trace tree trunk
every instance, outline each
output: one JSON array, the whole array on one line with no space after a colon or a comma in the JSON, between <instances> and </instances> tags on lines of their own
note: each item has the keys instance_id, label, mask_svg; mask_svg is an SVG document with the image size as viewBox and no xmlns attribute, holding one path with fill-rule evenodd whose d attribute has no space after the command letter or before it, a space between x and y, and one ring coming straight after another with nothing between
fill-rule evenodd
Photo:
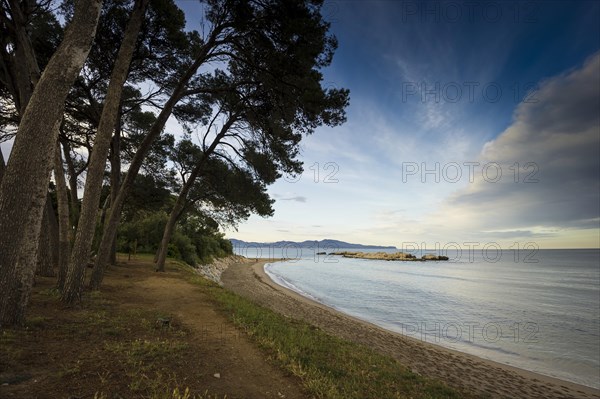
<instances>
[{"instance_id":1,"label":"tree trunk","mask_svg":"<svg viewBox=\"0 0 600 399\"><path fill-rule=\"evenodd\" d=\"M161 244L159 248L158 255L156 262L156 271L163 272L165 271L165 263L168 251L168 245L174 231L175 227L178 217L175 216L175 214L180 214L183 209L185 199L182 201L179 200L183 197L179 196L173 209L171 213L168 221L165 227Z\"/></svg>"},{"instance_id":2,"label":"tree trunk","mask_svg":"<svg viewBox=\"0 0 600 399\"><path fill-rule=\"evenodd\" d=\"M111 144L111 154L110 158L111 166L111 173L110 177L111 183L111 189L110 194L111 202L111 206L116 202L120 186L121 170L120 142L121 128L120 118L119 116L116 129ZM116 236L115 236L112 244L110 256L110 264L116 264Z\"/></svg>"},{"instance_id":3,"label":"tree trunk","mask_svg":"<svg viewBox=\"0 0 600 399\"><path fill-rule=\"evenodd\" d=\"M183 213L188 193L189 193L201 171L204 161L208 157L204 156L202 160L196 167L190 175L181 190L174 206L169 216L169 218L165 228L159 249L157 253L158 255L155 260L156 264L156 271L163 272L165 271L165 263L168 251L168 245L174 231L176 223L179 218Z\"/></svg>"},{"instance_id":4,"label":"tree trunk","mask_svg":"<svg viewBox=\"0 0 600 399\"><path fill-rule=\"evenodd\" d=\"M89 259L96 226L96 220L104 176L104 171L112 134L117 123L121 101L121 97L135 48L136 41L144 20L144 14L149 0L137 0L128 23L110 79L100 121L88 167L82 204L70 261L62 297L62 302L71 303L80 301L85 277L85 271Z\"/></svg>"},{"instance_id":5,"label":"tree trunk","mask_svg":"<svg viewBox=\"0 0 600 399\"><path fill-rule=\"evenodd\" d=\"M84 284L85 272L90 256L91 247L94 236L105 168L111 139L118 118L123 86L126 80L137 39L144 17L145 8L149 0L137 0L126 28L123 40L114 65L92 151L87 172L83 200L75 240L72 251L67 276L62 294L62 302L69 303L79 301Z\"/></svg>"},{"instance_id":6,"label":"tree trunk","mask_svg":"<svg viewBox=\"0 0 600 399\"><path fill-rule=\"evenodd\" d=\"M5 164L2 151L0 147L0 183L1 183L4 173L5 168Z\"/></svg>"},{"instance_id":7,"label":"tree trunk","mask_svg":"<svg viewBox=\"0 0 600 399\"><path fill-rule=\"evenodd\" d=\"M25 311L29 299L35 271L35 259L53 156L57 130L64 110L64 102L88 55L94 36L101 8L101 0L80 0L75 2L75 12L72 20L67 28L62 42L50 60L36 86L21 120L12 150L0 188L0 324L5 325L23 324L25 318Z\"/></svg>"},{"instance_id":8,"label":"tree trunk","mask_svg":"<svg viewBox=\"0 0 600 399\"><path fill-rule=\"evenodd\" d=\"M9 10L12 20L12 28L15 45L14 57L9 58L8 66L11 81L8 86L11 95L17 108L19 120L25 111L36 85L40 78L40 71L35 54L27 29L31 22L29 18L37 5L34 0L19 1L10 0ZM53 210L48 195L47 204L50 208L43 211L43 224L40 233L37 260L37 273L43 276L53 276L53 267L56 261L58 248L54 245L58 238L53 235L55 225L51 225L55 221Z\"/></svg>"},{"instance_id":9,"label":"tree trunk","mask_svg":"<svg viewBox=\"0 0 600 399\"><path fill-rule=\"evenodd\" d=\"M71 226L69 218L69 211L68 196L61 154L61 144L57 142L55 154L54 173L56 186L58 209L59 243L58 260L58 275L57 288L62 292L68 268L68 264L71 250L70 240L71 230Z\"/></svg>"},{"instance_id":10,"label":"tree trunk","mask_svg":"<svg viewBox=\"0 0 600 399\"><path fill-rule=\"evenodd\" d=\"M237 119L237 115L231 115L216 136L208 149L204 153L202 158L192 172L183 186L180 192L173 209L170 214L169 219L165 227L158 254L158 258L156 262L156 271L164 271L165 262L168 249L168 245L173 233L177 220L182 214L184 209L188 194L201 172L205 162L213 153L225 135Z\"/></svg>"},{"instance_id":11,"label":"tree trunk","mask_svg":"<svg viewBox=\"0 0 600 399\"><path fill-rule=\"evenodd\" d=\"M78 183L77 184L78 176L70 154L71 150L70 143L66 140L62 140L61 142L63 150L69 178L70 215L70 220L69 239L71 243L74 241L74 230L76 229L79 217Z\"/></svg>"},{"instance_id":12,"label":"tree trunk","mask_svg":"<svg viewBox=\"0 0 600 399\"><path fill-rule=\"evenodd\" d=\"M59 229L57 217L50 194L48 194L47 206L48 208L48 221L50 244L50 252L52 260L53 268L58 265L59 249Z\"/></svg>"},{"instance_id":13,"label":"tree trunk","mask_svg":"<svg viewBox=\"0 0 600 399\"><path fill-rule=\"evenodd\" d=\"M56 221L50 195L48 193L46 201L46 205L43 212L43 222L39 238L39 241L37 257L37 274L46 277L54 277L54 267L56 259L53 252L57 248L54 239L56 232L54 228Z\"/></svg>"},{"instance_id":14,"label":"tree trunk","mask_svg":"<svg viewBox=\"0 0 600 399\"><path fill-rule=\"evenodd\" d=\"M119 190L115 201L111 203L109 215L104 228L90 282L90 289L98 289L101 285L106 264L110 261L111 249L116 236L124 200L128 195L146 154L155 138L159 136L166 123L166 122L179 98L174 92L171 97L164 106L155 123L141 145L133 159L123 182Z\"/></svg>"}]
</instances>

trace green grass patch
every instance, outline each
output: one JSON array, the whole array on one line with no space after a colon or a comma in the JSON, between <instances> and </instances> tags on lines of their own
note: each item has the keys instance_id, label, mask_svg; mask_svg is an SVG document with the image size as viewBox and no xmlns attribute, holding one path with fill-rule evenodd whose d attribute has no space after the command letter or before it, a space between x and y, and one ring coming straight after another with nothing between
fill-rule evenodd
<instances>
[{"instance_id":1,"label":"green grass patch","mask_svg":"<svg viewBox=\"0 0 600 399\"><path fill-rule=\"evenodd\" d=\"M135 365L144 362L161 362L168 358L172 359L181 356L188 347L187 343L174 340L156 338L151 340L145 339L137 339L130 341L123 341L109 342L105 343L105 348L111 352L117 354L121 354L126 358L127 363Z\"/></svg>"},{"instance_id":2,"label":"green grass patch","mask_svg":"<svg viewBox=\"0 0 600 399\"><path fill-rule=\"evenodd\" d=\"M337 399L364 398L464 398L470 396L453 389L440 382L417 375L392 358L384 356L364 346L335 337L305 322L288 318L250 301L196 275L190 275L189 281L203 288L238 327L244 331L267 352L277 364L302 379L307 390L316 397Z\"/></svg>"},{"instance_id":3,"label":"green grass patch","mask_svg":"<svg viewBox=\"0 0 600 399\"><path fill-rule=\"evenodd\" d=\"M41 291L40 290L40 295L45 296L50 298L59 299L61 295L60 291L56 288L49 288Z\"/></svg>"}]
</instances>

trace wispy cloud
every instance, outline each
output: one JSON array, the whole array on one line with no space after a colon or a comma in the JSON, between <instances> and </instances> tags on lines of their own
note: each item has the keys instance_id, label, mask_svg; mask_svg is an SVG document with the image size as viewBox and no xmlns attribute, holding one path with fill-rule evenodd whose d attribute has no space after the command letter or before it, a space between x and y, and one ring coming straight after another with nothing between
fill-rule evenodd
<instances>
[{"instance_id":1,"label":"wispy cloud","mask_svg":"<svg viewBox=\"0 0 600 399\"><path fill-rule=\"evenodd\" d=\"M293 201L297 202L306 203L307 199L306 197L302 196L295 196L294 197L280 198L277 199L284 201Z\"/></svg>"}]
</instances>

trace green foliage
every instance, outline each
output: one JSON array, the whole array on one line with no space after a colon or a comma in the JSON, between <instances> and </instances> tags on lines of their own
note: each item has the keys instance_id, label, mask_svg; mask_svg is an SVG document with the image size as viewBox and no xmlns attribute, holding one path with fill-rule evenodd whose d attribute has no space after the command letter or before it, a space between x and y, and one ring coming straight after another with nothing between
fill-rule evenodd
<instances>
[{"instance_id":1,"label":"green foliage","mask_svg":"<svg viewBox=\"0 0 600 399\"><path fill-rule=\"evenodd\" d=\"M164 183L146 175L139 175L135 182L133 190L124 207L124 220L119 227L117 242L117 247L119 251L127 253L156 253L162 240L164 229L168 219L166 211L170 209L174 200L172 194L164 187ZM170 242L168 249L168 256L181 260L193 266L199 263L208 263L214 258L224 257L233 253L232 244L218 231L218 224L211 218L195 209L193 209L181 219Z\"/></svg>"},{"instance_id":2,"label":"green foliage","mask_svg":"<svg viewBox=\"0 0 600 399\"><path fill-rule=\"evenodd\" d=\"M129 195L125 201L123 209L123 221L131 221L142 215L164 211L168 211L171 206L172 199L170 191L166 187L166 182L160 180L148 175L140 174L137 177Z\"/></svg>"},{"instance_id":3,"label":"green foliage","mask_svg":"<svg viewBox=\"0 0 600 399\"><path fill-rule=\"evenodd\" d=\"M172 238L169 247L168 255L184 261L185 262L193 266L197 264L198 257L196 251L196 247L193 242L191 238L186 235L182 234L181 231L176 231Z\"/></svg>"},{"instance_id":4,"label":"green foliage","mask_svg":"<svg viewBox=\"0 0 600 399\"><path fill-rule=\"evenodd\" d=\"M266 181L262 179L257 179L251 170L234 165L219 157L211 157L204 159L205 154L200 147L188 140L182 140L174 148L171 158L183 179L198 164L204 161L204 166L200 175L187 198L188 206L193 205L196 210L205 214L221 225L233 226L249 217L252 212L262 216L273 216L273 201L266 192Z\"/></svg>"},{"instance_id":5,"label":"green foliage","mask_svg":"<svg viewBox=\"0 0 600 399\"><path fill-rule=\"evenodd\" d=\"M167 221L168 216L164 211L148 213L140 213L138 217L131 221L120 225L118 237L118 249L123 252L133 252L131 251L152 253L157 250L161 240L163 231Z\"/></svg>"},{"instance_id":6,"label":"green foliage","mask_svg":"<svg viewBox=\"0 0 600 399\"><path fill-rule=\"evenodd\" d=\"M195 73L187 85L187 90L175 107L173 114L189 131L201 132L196 146L189 140L184 140L175 146L171 160L177 165L183 187L181 192L187 202L185 212L193 204L222 225L235 225L255 213L265 217L273 214L272 202L265 188L283 175L302 173L299 144L303 136L313 133L317 127L324 125L334 127L346 121L345 109L349 102L349 93L347 89L323 88L321 69L329 65L338 42L329 32L329 25L321 15L322 2L309 0L288 2L274 1L257 2L244 0L234 2L214 0L208 0L204 15L218 36L217 44L206 43L214 53L221 54L218 68L208 72ZM182 216L173 213L173 219Z\"/></svg>"},{"instance_id":7,"label":"green foliage","mask_svg":"<svg viewBox=\"0 0 600 399\"><path fill-rule=\"evenodd\" d=\"M29 35L29 39L39 68L42 73L50 58L62 40L62 29L48 2L10 2L2 1L0 5L0 43L0 104L0 143L11 139L14 135L20 119L18 112L19 101L23 101L18 85L17 70L24 68L22 54L18 55L18 50L21 46L17 33L23 24ZM38 3L33 6L29 3Z\"/></svg>"},{"instance_id":8,"label":"green foliage","mask_svg":"<svg viewBox=\"0 0 600 399\"><path fill-rule=\"evenodd\" d=\"M232 254L232 247L230 241L218 236L210 235L204 236L198 236L197 246L198 244L197 251L198 255L203 262L204 263L208 262L213 257L223 257Z\"/></svg>"}]
</instances>

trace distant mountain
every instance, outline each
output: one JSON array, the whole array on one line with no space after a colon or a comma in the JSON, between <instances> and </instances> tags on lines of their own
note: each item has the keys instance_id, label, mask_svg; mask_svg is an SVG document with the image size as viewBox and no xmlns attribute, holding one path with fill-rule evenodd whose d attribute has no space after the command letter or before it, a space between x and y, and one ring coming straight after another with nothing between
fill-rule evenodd
<instances>
[{"instance_id":1,"label":"distant mountain","mask_svg":"<svg viewBox=\"0 0 600 399\"><path fill-rule=\"evenodd\" d=\"M373 245L355 244L337 240L329 239L319 240L321 241L313 240L308 240L300 242L288 241L280 241L268 243L260 242L248 242L231 238L230 240L234 248L253 247L263 247L281 248L285 247L308 248L313 248L324 249L332 251L339 249L398 249L393 246L381 246Z\"/></svg>"}]
</instances>

